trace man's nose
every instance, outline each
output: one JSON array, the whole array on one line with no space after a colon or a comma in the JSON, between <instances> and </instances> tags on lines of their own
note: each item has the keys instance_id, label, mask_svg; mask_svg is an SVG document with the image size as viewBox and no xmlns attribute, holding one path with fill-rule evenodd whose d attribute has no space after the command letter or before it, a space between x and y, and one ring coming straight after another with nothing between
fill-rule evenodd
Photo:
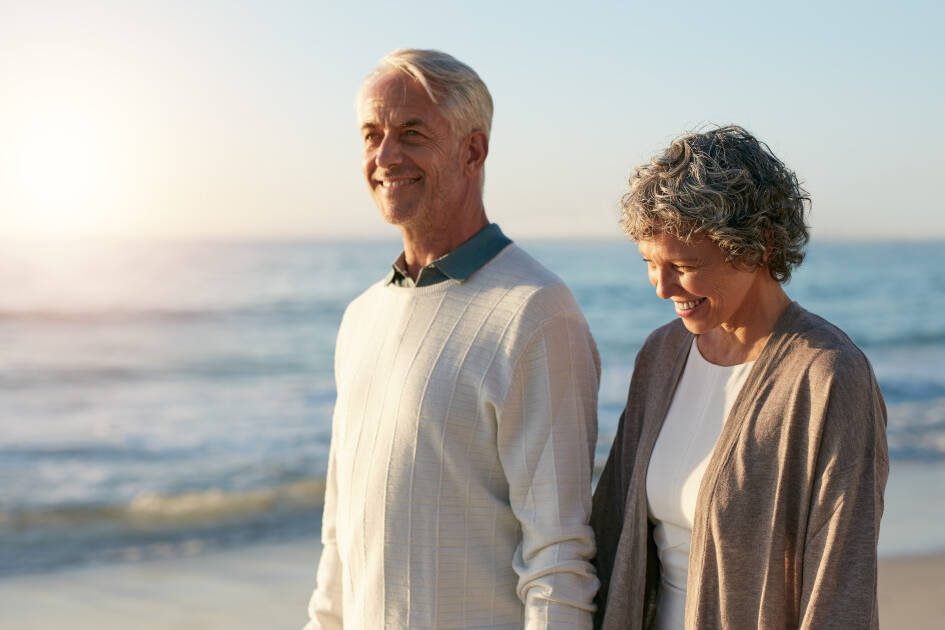
<instances>
[{"instance_id":1,"label":"man's nose","mask_svg":"<svg viewBox=\"0 0 945 630\"><path fill-rule=\"evenodd\" d=\"M402 157L400 146L396 139L390 137L390 135L386 135L382 140L375 155L375 159L376 163L379 167L386 168L397 164L401 161Z\"/></svg>"}]
</instances>

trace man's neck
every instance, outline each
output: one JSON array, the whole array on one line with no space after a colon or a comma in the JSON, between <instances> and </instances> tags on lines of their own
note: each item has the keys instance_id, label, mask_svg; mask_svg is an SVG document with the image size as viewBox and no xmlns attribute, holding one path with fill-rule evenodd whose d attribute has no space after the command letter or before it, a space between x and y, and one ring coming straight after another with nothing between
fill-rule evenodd
<instances>
[{"instance_id":1,"label":"man's neck","mask_svg":"<svg viewBox=\"0 0 945 630\"><path fill-rule=\"evenodd\" d=\"M477 212L468 213L451 221L448 225L432 226L401 226L404 245L404 261L406 273L415 281L422 268L452 251L469 239L489 224L484 208L480 205Z\"/></svg>"}]
</instances>

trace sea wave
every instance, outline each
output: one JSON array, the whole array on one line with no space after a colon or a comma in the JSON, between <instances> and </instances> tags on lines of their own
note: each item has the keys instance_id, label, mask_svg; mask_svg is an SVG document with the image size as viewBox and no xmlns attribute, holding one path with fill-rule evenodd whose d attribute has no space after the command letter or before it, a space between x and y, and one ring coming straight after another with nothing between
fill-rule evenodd
<instances>
[{"instance_id":1,"label":"sea wave","mask_svg":"<svg viewBox=\"0 0 945 630\"><path fill-rule=\"evenodd\" d=\"M926 403L913 403L891 404L888 409L889 422L887 428L890 457L895 460L932 462L945 461L945 397Z\"/></svg>"},{"instance_id":2,"label":"sea wave","mask_svg":"<svg viewBox=\"0 0 945 630\"><path fill-rule=\"evenodd\" d=\"M97 385L113 383L144 382L230 379L280 376L311 373L313 369L308 357L263 357L239 356L235 357L214 357L192 362L162 365L147 364L143 365L46 365L39 368L21 368L0 373L0 389L12 390L39 387L70 385Z\"/></svg>"},{"instance_id":3,"label":"sea wave","mask_svg":"<svg viewBox=\"0 0 945 630\"><path fill-rule=\"evenodd\" d=\"M327 315L340 315L345 303L330 299L310 299L306 300L281 300L233 305L207 306L188 308L155 306L151 307L77 308L32 308L0 310L0 323L89 324L156 323L177 323L208 319L212 320L247 317L269 317L274 315L284 318L290 318L300 316L308 318Z\"/></svg>"},{"instance_id":4,"label":"sea wave","mask_svg":"<svg viewBox=\"0 0 945 630\"><path fill-rule=\"evenodd\" d=\"M272 487L236 492L228 492L216 489L172 495L142 494L125 504L111 505L67 505L0 512L0 535L45 531L49 533L66 530L116 529L127 532L149 532L170 531L201 526L254 520L258 516L274 513L286 513L321 508L326 483L321 479L304 479Z\"/></svg>"},{"instance_id":5,"label":"sea wave","mask_svg":"<svg viewBox=\"0 0 945 630\"><path fill-rule=\"evenodd\" d=\"M920 403L945 399L945 377L942 381L894 379L881 379L880 387L887 404L898 403Z\"/></svg>"},{"instance_id":6,"label":"sea wave","mask_svg":"<svg viewBox=\"0 0 945 630\"><path fill-rule=\"evenodd\" d=\"M27 463L47 459L82 459L88 461L113 461L120 460L127 461L158 460L170 457L179 456L184 449L179 448L158 450L145 448L137 448L122 444L92 443L80 443L74 444L58 445L54 444L29 446L7 445L0 447L0 463L9 462L13 464Z\"/></svg>"},{"instance_id":7,"label":"sea wave","mask_svg":"<svg viewBox=\"0 0 945 630\"><path fill-rule=\"evenodd\" d=\"M921 346L945 346L945 330L940 331L919 331L883 336L876 336L866 332L855 336L855 341L864 348L893 348L897 347L910 348Z\"/></svg>"}]
</instances>

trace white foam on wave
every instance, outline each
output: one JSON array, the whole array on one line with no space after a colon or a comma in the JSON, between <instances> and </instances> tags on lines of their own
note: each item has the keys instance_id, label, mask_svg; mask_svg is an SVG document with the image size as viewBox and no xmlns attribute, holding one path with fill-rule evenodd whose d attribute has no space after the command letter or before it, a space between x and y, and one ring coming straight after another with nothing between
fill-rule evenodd
<instances>
[{"instance_id":1,"label":"white foam on wave","mask_svg":"<svg viewBox=\"0 0 945 630\"><path fill-rule=\"evenodd\" d=\"M108 526L126 530L143 531L168 530L249 519L256 515L272 512L291 512L320 507L323 501L325 482L319 479L308 479L288 483L273 487L237 492L228 492L216 489L172 495L140 494L127 504L100 506L66 506L7 512L0 512L0 532L23 532L33 530L51 530Z\"/></svg>"}]
</instances>

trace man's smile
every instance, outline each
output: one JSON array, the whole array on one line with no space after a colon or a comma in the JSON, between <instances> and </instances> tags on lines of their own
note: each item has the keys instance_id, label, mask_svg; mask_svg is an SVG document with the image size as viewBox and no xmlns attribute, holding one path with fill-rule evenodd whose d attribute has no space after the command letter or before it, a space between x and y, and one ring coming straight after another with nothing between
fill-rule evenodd
<instances>
[{"instance_id":1,"label":"man's smile","mask_svg":"<svg viewBox=\"0 0 945 630\"><path fill-rule=\"evenodd\" d=\"M422 177L418 176L409 178L404 177L384 179L378 179L374 180L376 184L384 188L397 188L419 182Z\"/></svg>"}]
</instances>

